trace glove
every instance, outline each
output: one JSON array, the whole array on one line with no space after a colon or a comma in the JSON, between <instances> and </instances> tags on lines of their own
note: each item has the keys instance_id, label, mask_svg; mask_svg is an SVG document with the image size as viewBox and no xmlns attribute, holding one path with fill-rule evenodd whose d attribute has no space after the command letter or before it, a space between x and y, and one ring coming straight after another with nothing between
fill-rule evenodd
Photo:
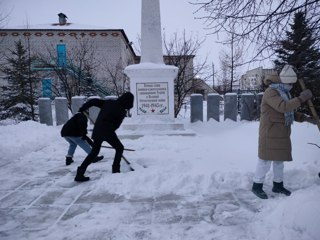
<instances>
[{"instance_id":1,"label":"glove","mask_svg":"<svg viewBox=\"0 0 320 240\"><path fill-rule=\"evenodd\" d=\"M305 102L310 99L311 99L313 95L312 96L312 92L308 89L307 89L303 91L302 91L299 96L300 97L298 97L301 103Z\"/></svg>"}]
</instances>

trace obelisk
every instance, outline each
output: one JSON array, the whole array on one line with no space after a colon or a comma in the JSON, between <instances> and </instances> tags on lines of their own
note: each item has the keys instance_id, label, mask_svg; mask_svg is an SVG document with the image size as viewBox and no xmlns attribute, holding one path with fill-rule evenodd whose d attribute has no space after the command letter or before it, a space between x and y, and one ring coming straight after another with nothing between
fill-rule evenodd
<instances>
[{"instance_id":1,"label":"obelisk","mask_svg":"<svg viewBox=\"0 0 320 240\"><path fill-rule=\"evenodd\" d=\"M178 73L178 68L174 66L164 64L163 60L162 41L160 7L159 0L142 0L141 27L141 60L139 64L131 65L125 68L124 72L130 78L130 90L135 96L134 106L131 111L132 119L145 120L149 121L156 120L163 120L167 122L174 121L174 79Z\"/></svg>"},{"instance_id":2,"label":"obelisk","mask_svg":"<svg viewBox=\"0 0 320 240\"><path fill-rule=\"evenodd\" d=\"M159 0L142 0L142 5L141 28L141 63L148 63L163 64L162 38L161 29L161 24L160 9Z\"/></svg>"}]
</instances>

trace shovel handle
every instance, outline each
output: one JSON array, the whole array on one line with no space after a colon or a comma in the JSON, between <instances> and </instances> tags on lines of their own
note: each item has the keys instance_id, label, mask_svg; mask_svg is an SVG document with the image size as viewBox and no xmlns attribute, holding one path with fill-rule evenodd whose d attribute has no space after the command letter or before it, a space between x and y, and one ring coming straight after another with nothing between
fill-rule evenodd
<instances>
[{"instance_id":1,"label":"shovel handle","mask_svg":"<svg viewBox=\"0 0 320 240\"><path fill-rule=\"evenodd\" d=\"M310 110L315 120L319 130L320 132L320 124L319 117L316 111L312 101L310 98L307 102ZM300 85L302 89L303 90L307 89L306 88L304 81L301 77L299 80L298 79Z\"/></svg>"}]
</instances>

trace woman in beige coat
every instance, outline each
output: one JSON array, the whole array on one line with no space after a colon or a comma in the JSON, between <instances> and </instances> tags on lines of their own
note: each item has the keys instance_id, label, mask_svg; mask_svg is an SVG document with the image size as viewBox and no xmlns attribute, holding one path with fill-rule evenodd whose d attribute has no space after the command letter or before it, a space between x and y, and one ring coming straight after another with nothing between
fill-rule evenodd
<instances>
[{"instance_id":1,"label":"woman in beige coat","mask_svg":"<svg viewBox=\"0 0 320 240\"><path fill-rule=\"evenodd\" d=\"M292 84L296 82L296 78L280 78L277 74L273 75L266 75L264 79L264 83L269 86L264 93L261 104L261 114L259 130L258 162L256 168L252 190L253 193L260 198L265 199L269 198L263 190L263 184L265 177L273 162L273 187L272 192L281 193L288 196L292 193L283 186L283 179L284 161L292 161L290 136L291 132L291 125L294 120L301 122L307 120L307 117L303 114L294 112L294 110L301 106L301 104L311 98L312 94L310 90L306 90L302 91L299 97L291 98L290 91L292 87Z\"/></svg>"}]
</instances>

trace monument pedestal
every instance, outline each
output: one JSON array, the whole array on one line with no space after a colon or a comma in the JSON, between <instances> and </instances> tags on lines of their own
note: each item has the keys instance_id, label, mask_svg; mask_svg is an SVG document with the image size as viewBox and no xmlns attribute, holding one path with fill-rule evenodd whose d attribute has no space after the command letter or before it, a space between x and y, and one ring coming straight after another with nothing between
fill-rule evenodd
<instances>
[{"instance_id":1,"label":"monument pedestal","mask_svg":"<svg viewBox=\"0 0 320 240\"><path fill-rule=\"evenodd\" d=\"M175 134L180 131L184 132L184 124L176 122L174 115L174 80L178 73L178 67L164 64L163 59L161 25L159 0L142 0L141 35L141 60L140 64L128 65L123 72L130 78L130 90L133 94L135 98L133 107L130 112L132 116L122 124L121 131L129 131L132 135L147 134L163 134L170 135Z\"/></svg>"},{"instance_id":2,"label":"monument pedestal","mask_svg":"<svg viewBox=\"0 0 320 240\"><path fill-rule=\"evenodd\" d=\"M148 134L167 135L194 135L193 133L185 131L184 124L178 121L174 117L174 79L177 74L178 68L170 65L150 63L140 63L142 64L130 65L124 70L125 74L130 78L130 91L134 94L135 98L134 105L130 112L132 116L123 123L121 129L122 135L125 131L127 135L143 136Z\"/></svg>"},{"instance_id":3,"label":"monument pedestal","mask_svg":"<svg viewBox=\"0 0 320 240\"><path fill-rule=\"evenodd\" d=\"M140 64L131 65L125 68L124 72L130 79L130 91L134 94L135 98L134 105L131 111L132 117L138 121L146 120L150 121L153 120L162 120L168 122L174 122L174 79L178 73L178 68L174 66L162 64L148 63L142 63Z\"/></svg>"}]
</instances>

